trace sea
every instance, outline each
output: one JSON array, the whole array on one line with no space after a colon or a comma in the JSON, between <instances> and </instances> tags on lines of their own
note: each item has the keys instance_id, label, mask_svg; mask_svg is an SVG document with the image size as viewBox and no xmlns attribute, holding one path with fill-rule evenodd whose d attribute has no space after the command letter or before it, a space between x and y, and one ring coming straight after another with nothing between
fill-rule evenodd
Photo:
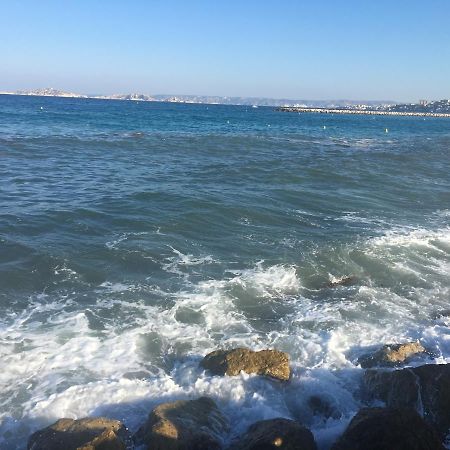
<instances>
[{"instance_id":1,"label":"sea","mask_svg":"<svg viewBox=\"0 0 450 450\"><path fill-rule=\"evenodd\" d=\"M320 449L328 449L360 408L368 404L360 389L363 372L357 359L385 344L419 340L428 352L409 364L450 363L450 120L445 118L283 113L272 108L0 95L0 449L25 449L29 434L63 417L105 416L122 420L133 433L144 421L153 407L162 402L208 396L215 400L231 423L227 443L258 420L280 417L296 419L312 430ZM279 349L291 355L292 379L285 383L255 375L214 376L198 367L203 357L212 350L238 347Z\"/></svg>"}]
</instances>

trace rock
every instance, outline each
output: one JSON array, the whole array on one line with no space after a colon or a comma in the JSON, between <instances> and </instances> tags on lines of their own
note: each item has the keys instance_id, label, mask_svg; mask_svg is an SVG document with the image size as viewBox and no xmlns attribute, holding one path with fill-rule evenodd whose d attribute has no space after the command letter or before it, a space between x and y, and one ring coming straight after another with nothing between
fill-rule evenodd
<instances>
[{"instance_id":1,"label":"rock","mask_svg":"<svg viewBox=\"0 0 450 450\"><path fill-rule=\"evenodd\" d=\"M371 399L376 398L382 400L390 407L420 409L421 407L419 392L420 388L417 377L410 368L394 371L378 370L367 370L363 377L365 388Z\"/></svg>"},{"instance_id":2,"label":"rock","mask_svg":"<svg viewBox=\"0 0 450 450\"><path fill-rule=\"evenodd\" d=\"M289 379L290 374L289 355L283 352L275 350L264 350L256 352L245 348L237 348L229 351L223 350L218 350L206 355L200 364L203 368L208 370L215 375L224 375L233 376L237 375L242 371L251 374L265 375L274 378L285 381Z\"/></svg>"},{"instance_id":3,"label":"rock","mask_svg":"<svg viewBox=\"0 0 450 450\"><path fill-rule=\"evenodd\" d=\"M219 410L213 400L205 397L194 400L183 400L161 404L154 408L147 421L138 431L135 437L136 444L146 444L149 450L214 450L222 448L221 436L229 431L228 422Z\"/></svg>"},{"instance_id":4,"label":"rock","mask_svg":"<svg viewBox=\"0 0 450 450\"><path fill-rule=\"evenodd\" d=\"M344 433L332 447L332 450L445 450L435 430L422 419L414 410L408 409L382 408L363 408L352 420Z\"/></svg>"},{"instance_id":5,"label":"rock","mask_svg":"<svg viewBox=\"0 0 450 450\"><path fill-rule=\"evenodd\" d=\"M425 348L418 342L407 342L409 343L397 344L390 344L386 345L371 355L365 355L359 358L358 361L362 368L370 368L378 366L385 367L394 366L405 362L413 356L425 352Z\"/></svg>"},{"instance_id":6,"label":"rock","mask_svg":"<svg viewBox=\"0 0 450 450\"><path fill-rule=\"evenodd\" d=\"M280 448L286 450L317 450L315 441L311 431L296 422L292 420L281 418L275 419L260 421L250 426L246 433L235 440L230 446L229 450L267 450Z\"/></svg>"},{"instance_id":7,"label":"rock","mask_svg":"<svg viewBox=\"0 0 450 450\"><path fill-rule=\"evenodd\" d=\"M315 415L321 415L327 419L331 417L335 419L339 419L341 417L341 413L333 407L331 403L326 399L317 395L313 395L308 398L307 404L314 416Z\"/></svg>"},{"instance_id":8,"label":"rock","mask_svg":"<svg viewBox=\"0 0 450 450\"><path fill-rule=\"evenodd\" d=\"M52 425L36 432L30 436L28 443L28 450L125 450L131 439L128 431L120 421L101 417L96 418L85 418L77 420L64 418L59 420Z\"/></svg>"},{"instance_id":9,"label":"rock","mask_svg":"<svg viewBox=\"0 0 450 450\"><path fill-rule=\"evenodd\" d=\"M370 370L365 373L364 378L365 387L371 396L382 400L390 407L407 407L414 408L423 413L424 419L435 426L438 431L444 435L448 432L450 425L450 365L446 364L440 365L429 364L418 367L392 371L380 370Z\"/></svg>"},{"instance_id":10,"label":"rock","mask_svg":"<svg viewBox=\"0 0 450 450\"><path fill-rule=\"evenodd\" d=\"M350 275L352 276L346 276L332 280L327 283L327 287L334 288L332 287L345 286L350 286L356 284L357 280L356 276Z\"/></svg>"}]
</instances>

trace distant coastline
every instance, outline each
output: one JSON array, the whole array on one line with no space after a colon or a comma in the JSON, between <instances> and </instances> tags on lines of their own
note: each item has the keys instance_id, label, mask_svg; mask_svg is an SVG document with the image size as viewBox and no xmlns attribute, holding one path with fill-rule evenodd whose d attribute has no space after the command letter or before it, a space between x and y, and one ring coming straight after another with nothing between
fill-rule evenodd
<instances>
[{"instance_id":1,"label":"distant coastline","mask_svg":"<svg viewBox=\"0 0 450 450\"><path fill-rule=\"evenodd\" d=\"M45 88L43 89L7 91L0 91L0 95L40 96L45 97L81 98L88 99L121 100L149 102L160 102L219 105L254 106L282 107L280 106L317 107L331 108L336 107L355 107L362 104L369 107L377 107L395 104L392 100L373 101L369 100L359 100L357 101L345 99L329 100L282 99L278 99L263 97L244 97L192 95L184 95L160 94L150 95L139 93L118 94L104 95L91 95L74 93L51 88Z\"/></svg>"},{"instance_id":2,"label":"distant coastline","mask_svg":"<svg viewBox=\"0 0 450 450\"><path fill-rule=\"evenodd\" d=\"M193 95L150 95L138 93L103 95L89 95L73 93L50 88L42 89L10 91L0 91L0 95L12 95L71 98L149 102L162 102L192 104L221 105L249 106L256 107L262 106L273 107L282 112L307 113L338 114L353 114L395 116L443 117L450 118L450 99L429 102L423 99L417 103L398 103L391 101L317 100L304 100L274 99L262 97L228 97Z\"/></svg>"}]
</instances>

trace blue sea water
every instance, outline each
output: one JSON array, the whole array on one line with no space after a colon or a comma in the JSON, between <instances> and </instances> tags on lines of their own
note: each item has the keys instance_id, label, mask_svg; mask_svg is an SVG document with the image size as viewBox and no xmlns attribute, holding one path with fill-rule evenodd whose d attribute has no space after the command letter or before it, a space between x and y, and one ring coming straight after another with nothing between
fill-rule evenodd
<instances>
[{"instance_id":1,"label":"blue sea water","mask_svg":"<svg viewBox=\"0 0 450 450\"><path fill-rule=\"evenodd\" d=\"M450 362L450 204L450 120L443 118L286 114L265 108L10 96L2 95L0 105L0 448L23 449L29 433L62 417L104 415L121 419L134 431L143 422L152 406L163 401L208 395L217 401L232 424L229 441L256 420L282 416L297 419L313 430L320 448L327 449L364 402L358 393L362 371L356 359L378 345L419 339L430 354L412 363ZM202 357L211 350L240 346L279 349L290 353L293 375L287 385L247 374L226 378L212 376L197 367ZM311 407L311 396L319 397L328 405L326 414ZM351 285L331 287L329 283L351 275Z\"/></svg>"}]
</instances>

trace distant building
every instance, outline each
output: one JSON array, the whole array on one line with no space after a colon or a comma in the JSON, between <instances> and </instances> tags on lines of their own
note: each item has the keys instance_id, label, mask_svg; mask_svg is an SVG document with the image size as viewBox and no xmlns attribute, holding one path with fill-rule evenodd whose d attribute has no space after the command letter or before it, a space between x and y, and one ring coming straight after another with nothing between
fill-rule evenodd
<instances>
[{"instance_id":1,"label":"distant building","mask_svg":"<svg viewBox=\"0 0 450 450\"><path fill-rule=\"evenodd\" d=\"M427 106L428 102L429 104L428 100L421 99L423 100L419 100L419 105L423 106Z\"/></svg>"}]
</instances>

